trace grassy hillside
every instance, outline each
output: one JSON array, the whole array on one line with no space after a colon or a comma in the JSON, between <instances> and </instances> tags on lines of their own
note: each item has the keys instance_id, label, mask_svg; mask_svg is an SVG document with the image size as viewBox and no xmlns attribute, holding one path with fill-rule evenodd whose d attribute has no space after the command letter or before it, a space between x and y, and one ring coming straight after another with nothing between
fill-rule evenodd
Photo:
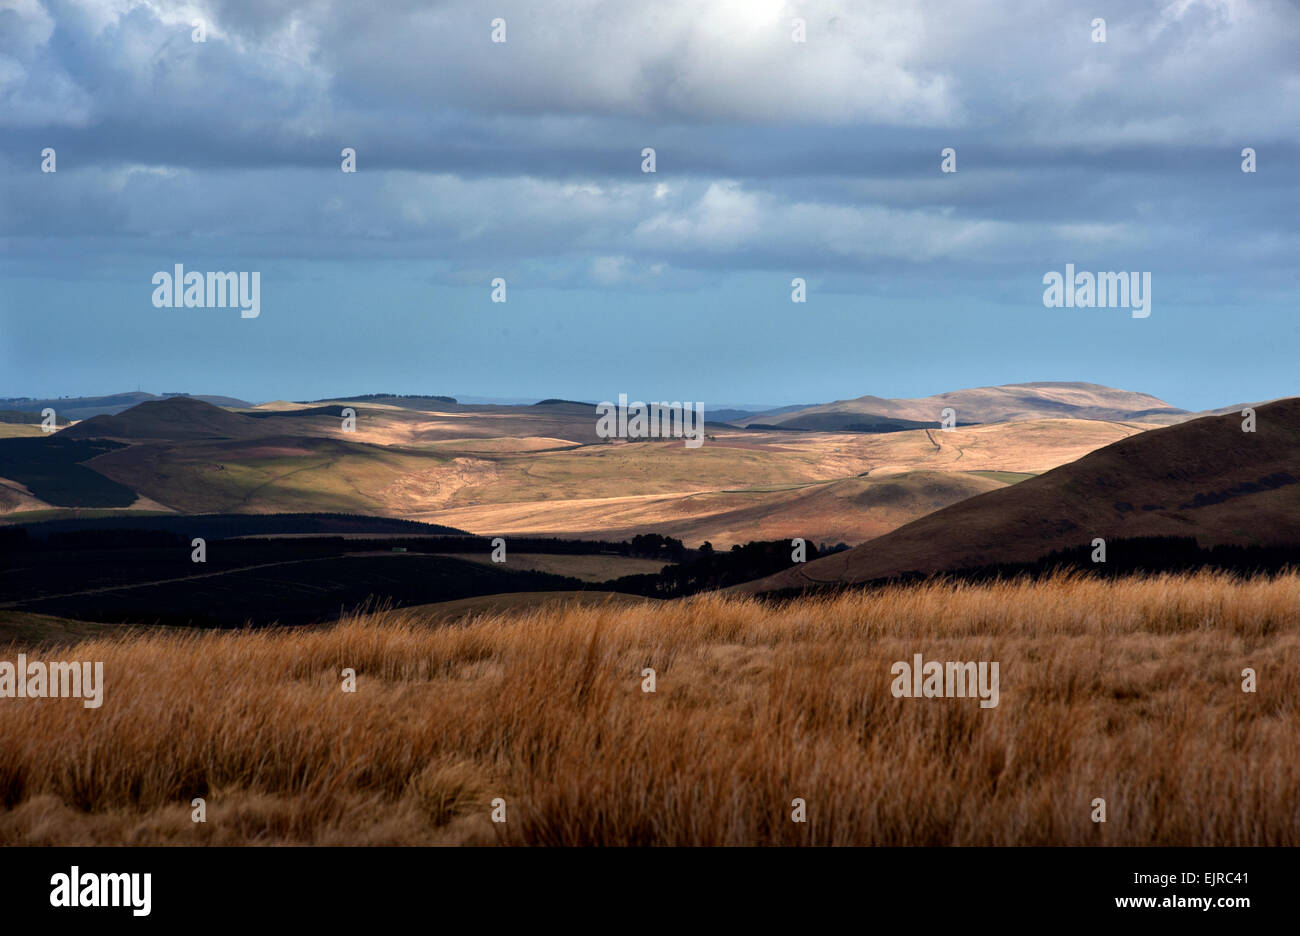
<instances>
[{"instance_id":1,"label":"grassy hillside","mask_svg":"<svg viewBox=\"0 0 1300 936\"><path fill-rule=\"evenodd\" d=\"M32 497L53 506L128 507L137 500L136 495L130 487L116 482L84 465L95 457L121 447L112 441L69 438L60 433L46 438L16 438L0 439L0 478L8 479L25 487Z\"/></svg>"},{"instance_id":2,"label":"grassy hillside","mask_svg":"<svg viewBox=\"0 0 1300 936\"><path fill-rule=\"evenodd\" d=\"M319 843L1050 845L1300 845L1295 789L1300 788L1300 575L1245 582L1207 576L1105 582L1080 579L973 587L936 584L773 605L714 596L665 604L558 606L474 616L448 628L415 611L357 618L322 630L75 637L53 658L104 661L104 705L90 712L74 699L0 705L0 843ZM998 661L1000 704L984 709L972 698L894 698L891 666L920 652L929 660ZM505 825L489 821L490 802L500 796L508 805ZM207 823L190 822L190 800L207 798ZM1240 690L1246 666L1258 672L1258 693ZM344 667L356 670L357 692L340 691ZM1090 821L1096 797L1107 800L1107 823ZM796 796L806 801L807 823L789 820ZM656 692L641 691L646 667L657 671Z\"/></svg>"},{"instance_id":3,"label":"grassy hillside","mask_svg":"<svg viewBox=\"0 0 1300 936\"><path fill-rule=\"evenodd\" d=\"M5 422L0 422L0 439L26 437L34 437L41 436L46 434L38 423L26 424L20 424Z\"/></svg>"},{"instance_id":4,"label":"grassy hillside","mask_svg":"<svg viewBox=\"0 0 1300 936\"><path fill-rule=\"evenodd\" d=\"M1202 545L1281 545L1300 541L1300 397L1261 406L1257 411L1257 432L1243 432L1240 414L1207 417L1125 439L1040 476L957 504L921 518L863 546L747 586L756 590L832 582L862 582L912 572L926 573L1000 564L1030 562L1050 552L1090 545L1095 538L1193 537Z\"/></svg>"},{"instance_id":5,"label":"grassy hillside","mask_svg":"<svg viewBox=\"0 0 1300 936\"><path fill-rule=\"evenodd\" d=\"M525 459L499 459L491 482L467 484L441 508L420 517L481 533L557 533L620 538L645 528L716 545L793 536L831 542L860 543L964 498L1012 483L1142 431L1142 426L1081 420L1045 420L944 431L895 432L887 435L718 433L716 439L693 453L671 443L601 446ZM893 476L887 489L877 483Z\"/></svg>"},{"instance_id":6,"label":"grassy hillside","mask_svg":"<svg viewBox=\"0 0 1300 936\"><path fill-rule=\"evenodd\" d=\"M916 517L980 493L1000 488L1004 482L955 472L921 471L872 477L766 486L727 491L493 505L441 511L436 514L445 523L458 523L481 532L493 531L520 535L559 532L574 536L593 535L621 540L649 527L693 544L708 540L720 547L755 539L776 539L797 536L816 542L858 542L890 531Z\"/></svg>"}]
</instances>

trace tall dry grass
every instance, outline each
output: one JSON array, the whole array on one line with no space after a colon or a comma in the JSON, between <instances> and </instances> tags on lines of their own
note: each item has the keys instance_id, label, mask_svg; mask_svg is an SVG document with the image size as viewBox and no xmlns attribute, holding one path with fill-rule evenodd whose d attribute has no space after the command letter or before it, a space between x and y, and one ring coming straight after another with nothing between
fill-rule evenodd
<instances>
[{"instance_id":1,"label":"tall dry grass","mask_svg":"<svg viewBox=\"0 0 1300 936\"><path fill-rule=\"evenodd\" d=\"M775 606L719 596L648 606L567 608L484 616L437 628L403 611L353 617L325 630L125 635L57 648L41 658L106 662L103 708L88 711L76 700L0 700L0 842L161 843L881 844L1300 844L1300 575L1244 582L1206 574L1122 581L1063 578L1036 583L914 585ZM972 699L894 699L889 666L918 652L928 660L997 660L1001 670L1000 706L985 710ZM207 823L190 822L191 798L207 798ZM1257 694L1240 691L1245 666L1260 674ZM340 691L342 668L357 670L358 692ZM640 691L644 667L658 670L657 693ZM808 823L789 821L794 797L806 800ZM491 823L489 802L506 799L507 822ZM1090 821L1094 797L1106 799L1108 822Z\"/></svg>"}]
</instances>

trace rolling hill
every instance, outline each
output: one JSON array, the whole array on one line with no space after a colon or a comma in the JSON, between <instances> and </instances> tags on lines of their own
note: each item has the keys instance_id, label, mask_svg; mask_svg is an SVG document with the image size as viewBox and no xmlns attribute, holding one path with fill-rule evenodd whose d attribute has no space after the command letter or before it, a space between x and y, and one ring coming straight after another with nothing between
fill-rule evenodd
<instances>
[{"instance_id":1,"label":"rolling hill","mask_svg":"<svg viewBox=\"0 0 1300 936\"><path fill-rule=\"evenodd\" d=\"M1021 384L976 388L911 399L891 399L868 395L787 412L759 414L739 424L822 431L888 431L938 425L944 408L953 408L958 425L981 424L1044 418L1067 418L1115 421L1171 422L1188 413L1150 395L1081 382L1034 382Z\"/></svg>"},{"instance_id":2,"label":"rolling hill","mask_svg":"<svg viewBox=\"0 0 1300 936\"><path fill-rule=\"evenodd\" d=\"M482 533L550 533L583 537L616 538L650 529L694 542L708 540L718 547L757 539L801 536L814 541L860 543L960 499L1023 480L1143 430L1143 425L1057 419L967 427L951 431L923 430L881 434L718 431L713 440L693 454L669 443L587 447L537 458L498 459L499 475L489 483L468 485L439 509L418 517ZM886 479L894 496L876 501Z\"/></svg>"},{"instance_id":3,"label":"rolling hill","mask_svg":"<svg viewBox=\"0 0 1300 936\"><path fill-rule=\"evenodd\" d=\"M882 534L924 514L974 495L1003 487L1008 482L963 471L918 471L762 488L492 504L439 511L427 517L477 532L523 535L542 534L620 540L650 529L692 544L708 541L719 547L756 540L768 540L799 536L816 543L858 542Z\"/></svg>"},{"instance_id":4,"label":"rolling hill","mask_svg":"<svg viewBox=\"0 0 1300 936\"><path fill-rule=\"evenodd\" d=\"M341 402L272 403L237 411L183 397L147 401L120 414L95 416L43 438L0 440L0 511L8 517L43 509L101 508L199 513L281 513L340 512L419 519L486 533L622 537L650 531L724 547L757 539L801 536L814 542L861 543L944 506L1057 466L1147 427L1151 424L1056 418L970 426L946 432L926 428L889 432L787 432L712 426L708 443L694 451L675 441L608 441L595 438L591 406L560 401L522 406L452 404L430 399L428 409L369 402L347 402L356 414L355 431L344 431ZM36 455L51 466L39 475L29 470ZM53 470L68 483L53 488L44 479Z\"/></svg>"},{"instance_id":5,"label":"rolling hill","mask_svg":"<svg viewBox=\"0 0 1300 936\"><path fill-rule=\"evenodd\" d=\"M14 398L0 399L0 408L38 414L46 407L56 410L61 424L65 419L82 420L98 415L119 413L145 402L182 398L193 399L224 407L250 407L249 403L235 398L216 395L204 395L172 394L158 395L140 391L93 397L74 397L41 399L27 398Z\"/></svg>"},{"instance_id":6,"label":"rolling hill","mask_svg":"<svg viewBox=\"0 0 1300 936\"><path fill-rule=\"evenodd\" d=\"M255 419L188 396L146 401L117 414L96 415L61 431L58 436L69 439L92 439L185 441L203 439L228 439L249 438L265 431Z\"/></svg>"},{"instance_id":7,"label":"rolling hill","mask_svg":"<svg viewBox=\"0 0 1300 936\"><path fill-rule=\"evenodd\" d=\"M859 547L745 586L755 592L819 584L867 582L912 573L924 574L1034 561L1053 551L1089 545L1094 538L1194 537L1200 545L1282 545L1300 542L1300 397L1260 406L1256 432L1243 432L1241 414L1205 417L1129 437L1018 485L970 498L921 518Z\"/></svg>"}]
</instances>

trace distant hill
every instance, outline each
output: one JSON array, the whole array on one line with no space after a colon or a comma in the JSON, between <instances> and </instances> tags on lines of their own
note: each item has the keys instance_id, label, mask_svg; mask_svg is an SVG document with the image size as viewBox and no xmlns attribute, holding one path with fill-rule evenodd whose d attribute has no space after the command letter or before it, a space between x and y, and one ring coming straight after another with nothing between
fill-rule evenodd
<instances>
[{"instance_id":1,"label":"distant hill","mask_svg":"<svg viewBox=\"0 0 1300 936\"><path fill-rule=\"evenodd\" d=\"M59 436L71 439L101 438L127 440L157 440L180 441L203 439L233 439L248 438L265 431L260 420L250 416L231 412L193 397L172 397L167 399L147 401L119 414L95 416L61 431Z\"/></svg>"},{"instance_id":2,"label":"distant hill","mask_svg":"<svg viewBox=\"0 0 1300 936\"><path fill-rule=\"evenodd\" d=\"M302 403L347 402L362 402L400 406L419 409L421 405L429 403L453 405L459 403L455 397L440 395L412 395L373 393L348 396L332 397L309 401L298 401Z\"/></svg>"},{"instance_id":3,"label":"distant hill","mask_svg":"<svg viewBox=\"0 0 1300 936\"><path fill-rule=\"evenodd\" d=\"M40 425L41 419L39 411L0 410L0 424ZM70 420L66 417L56 413L54 424L58 426L65 426L70 424Z\"/></svg>"},{"instance_id":4,"label":"distant hill","mask_svg":"<svg viewBox=\"0 0 1300 936\"><path fill-rule=\"evenodd\" d=\"M53 408L60 419L81 420L100 415L110 415L122 412L141 403L182 397L225 407L248 408L253 404L232 397L207 395L167 394L157 395L145 392L132 392L105 396L50 399L16 398L0 399L0 410L13 410L40 414L41 409Z\"/></svg>"},{"instance_id":5,"label":"distant hill","mask_svg":"<svg viewBox=\"0 0 1300 936\"><path fill-rule=\"evenodd\" d=\"M1150 395L1081 382L1034 382L954 391L923 398L895 399L867 396L788 411L775 411L756 415L739 423L821 431L892 431L924 425L934 427L940 423L944 408L953 408L958 425L992 423L1052 417L1120 421L1173 422L1188 413Z\"/></svg>"},{"instance_id":6,"label":"distant hill","mask_svg":"<svg viewBox=\"0 0 1300 936\"><path fill-rule=\"evenodd\" d=\"M963 500L841 554L819 560L747 586L747 590L760 591L822 583L859 583L912 573L930 573L1033 561L1053 551L1091 545L1093 538L1194 537L1200 545L1277 545L1300 542L1300 398L1291 398L1258 407L1256 433L1243 432L1240 413L1207 417L1134 435L1020 484Z\"/></svg>"},{"instance_id":7,"label":"distant hill","mask_svg":"<svg viewBox=\"0 0 1300 936\"><path fill-rule=\"evenodd\" d=\"M803 425L786 423L776 410L740 429L709 420L707 444L690 450L677 440L611 444L597 436L592 404L551 398L528 405L459 404L384 395L314 404L269 403L240 411L184 396L148 400L122 413L97 415L49 435L27 425L0 424L0 516L67 509L246 514L335 512L415 518L488 534L630 535L650 531L721 545L799 536L822 542L864 543L944 506L1065 464L1101 447L1150 429L1154 421L1192 418L1152 398L1088 384L1035 384L957 392L921 401L894 401L893 416L851 411L835 414L803 406ZM936 417L911 418L941 402L957 409L957 430L939 432ZM1097 413L1105 404L1148 415L1123 421L1064 415ZM1049 410L1047 418L1019 419L1030 405Z\"/></svg>"},{"instance_id":8,"label":"distant hill","mask_svg":"<svg viewBox=\"0 0 1300 936\"><path fill-rule=\"evenodd\" d=\"M843 413L812 413L798 419L780 423L766 423L754 421L745 421L744 428L756 431L842 432L883 433L899 432L936 427L936 421L923 421L900 419L891 419L868 413L847 415ZM971 425L965 421L955 425Z\"/></svg>"}]
</instances>

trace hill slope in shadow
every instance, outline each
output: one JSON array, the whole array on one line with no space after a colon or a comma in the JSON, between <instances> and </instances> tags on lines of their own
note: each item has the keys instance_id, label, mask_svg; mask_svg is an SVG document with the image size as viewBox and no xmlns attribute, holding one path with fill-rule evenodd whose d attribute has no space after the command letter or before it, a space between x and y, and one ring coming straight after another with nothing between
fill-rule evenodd
<instances>
[{"instance_id":1,"label":"hill slope in shadow","mask_svg":"<svg viewBox=\"0 0 1300 936\"><path fill-rule=\"evenodd\" d=\"M1300 398L1289 398L1257 408L1257 432L1244 432L1241 414L1206 417L1129 437L1030 480L954 504L855 548L744 586L754 592L819 584L858 583L913 573L925 574L1033 561L1053 551L1089 545L1095 538L1194 537L1200 545L1278 545L1300 542Z\"/></svg>"},{"instance_id":2,"label":"hill slope in shadow","mask_svg":"<svg viewBox=\"0 0 1300 936\"><path fill-rule=\"evenodd\" d=\"M179 441L203 439L232 439L249 438L266 432L265 426L256 418L233 412L200 400L188 397L176 397L160 400L143 402L118 414L94 416L60 432L61 438L76 439L102 438L126 440L156 440Z\"/></svg>"}]
</instances>

